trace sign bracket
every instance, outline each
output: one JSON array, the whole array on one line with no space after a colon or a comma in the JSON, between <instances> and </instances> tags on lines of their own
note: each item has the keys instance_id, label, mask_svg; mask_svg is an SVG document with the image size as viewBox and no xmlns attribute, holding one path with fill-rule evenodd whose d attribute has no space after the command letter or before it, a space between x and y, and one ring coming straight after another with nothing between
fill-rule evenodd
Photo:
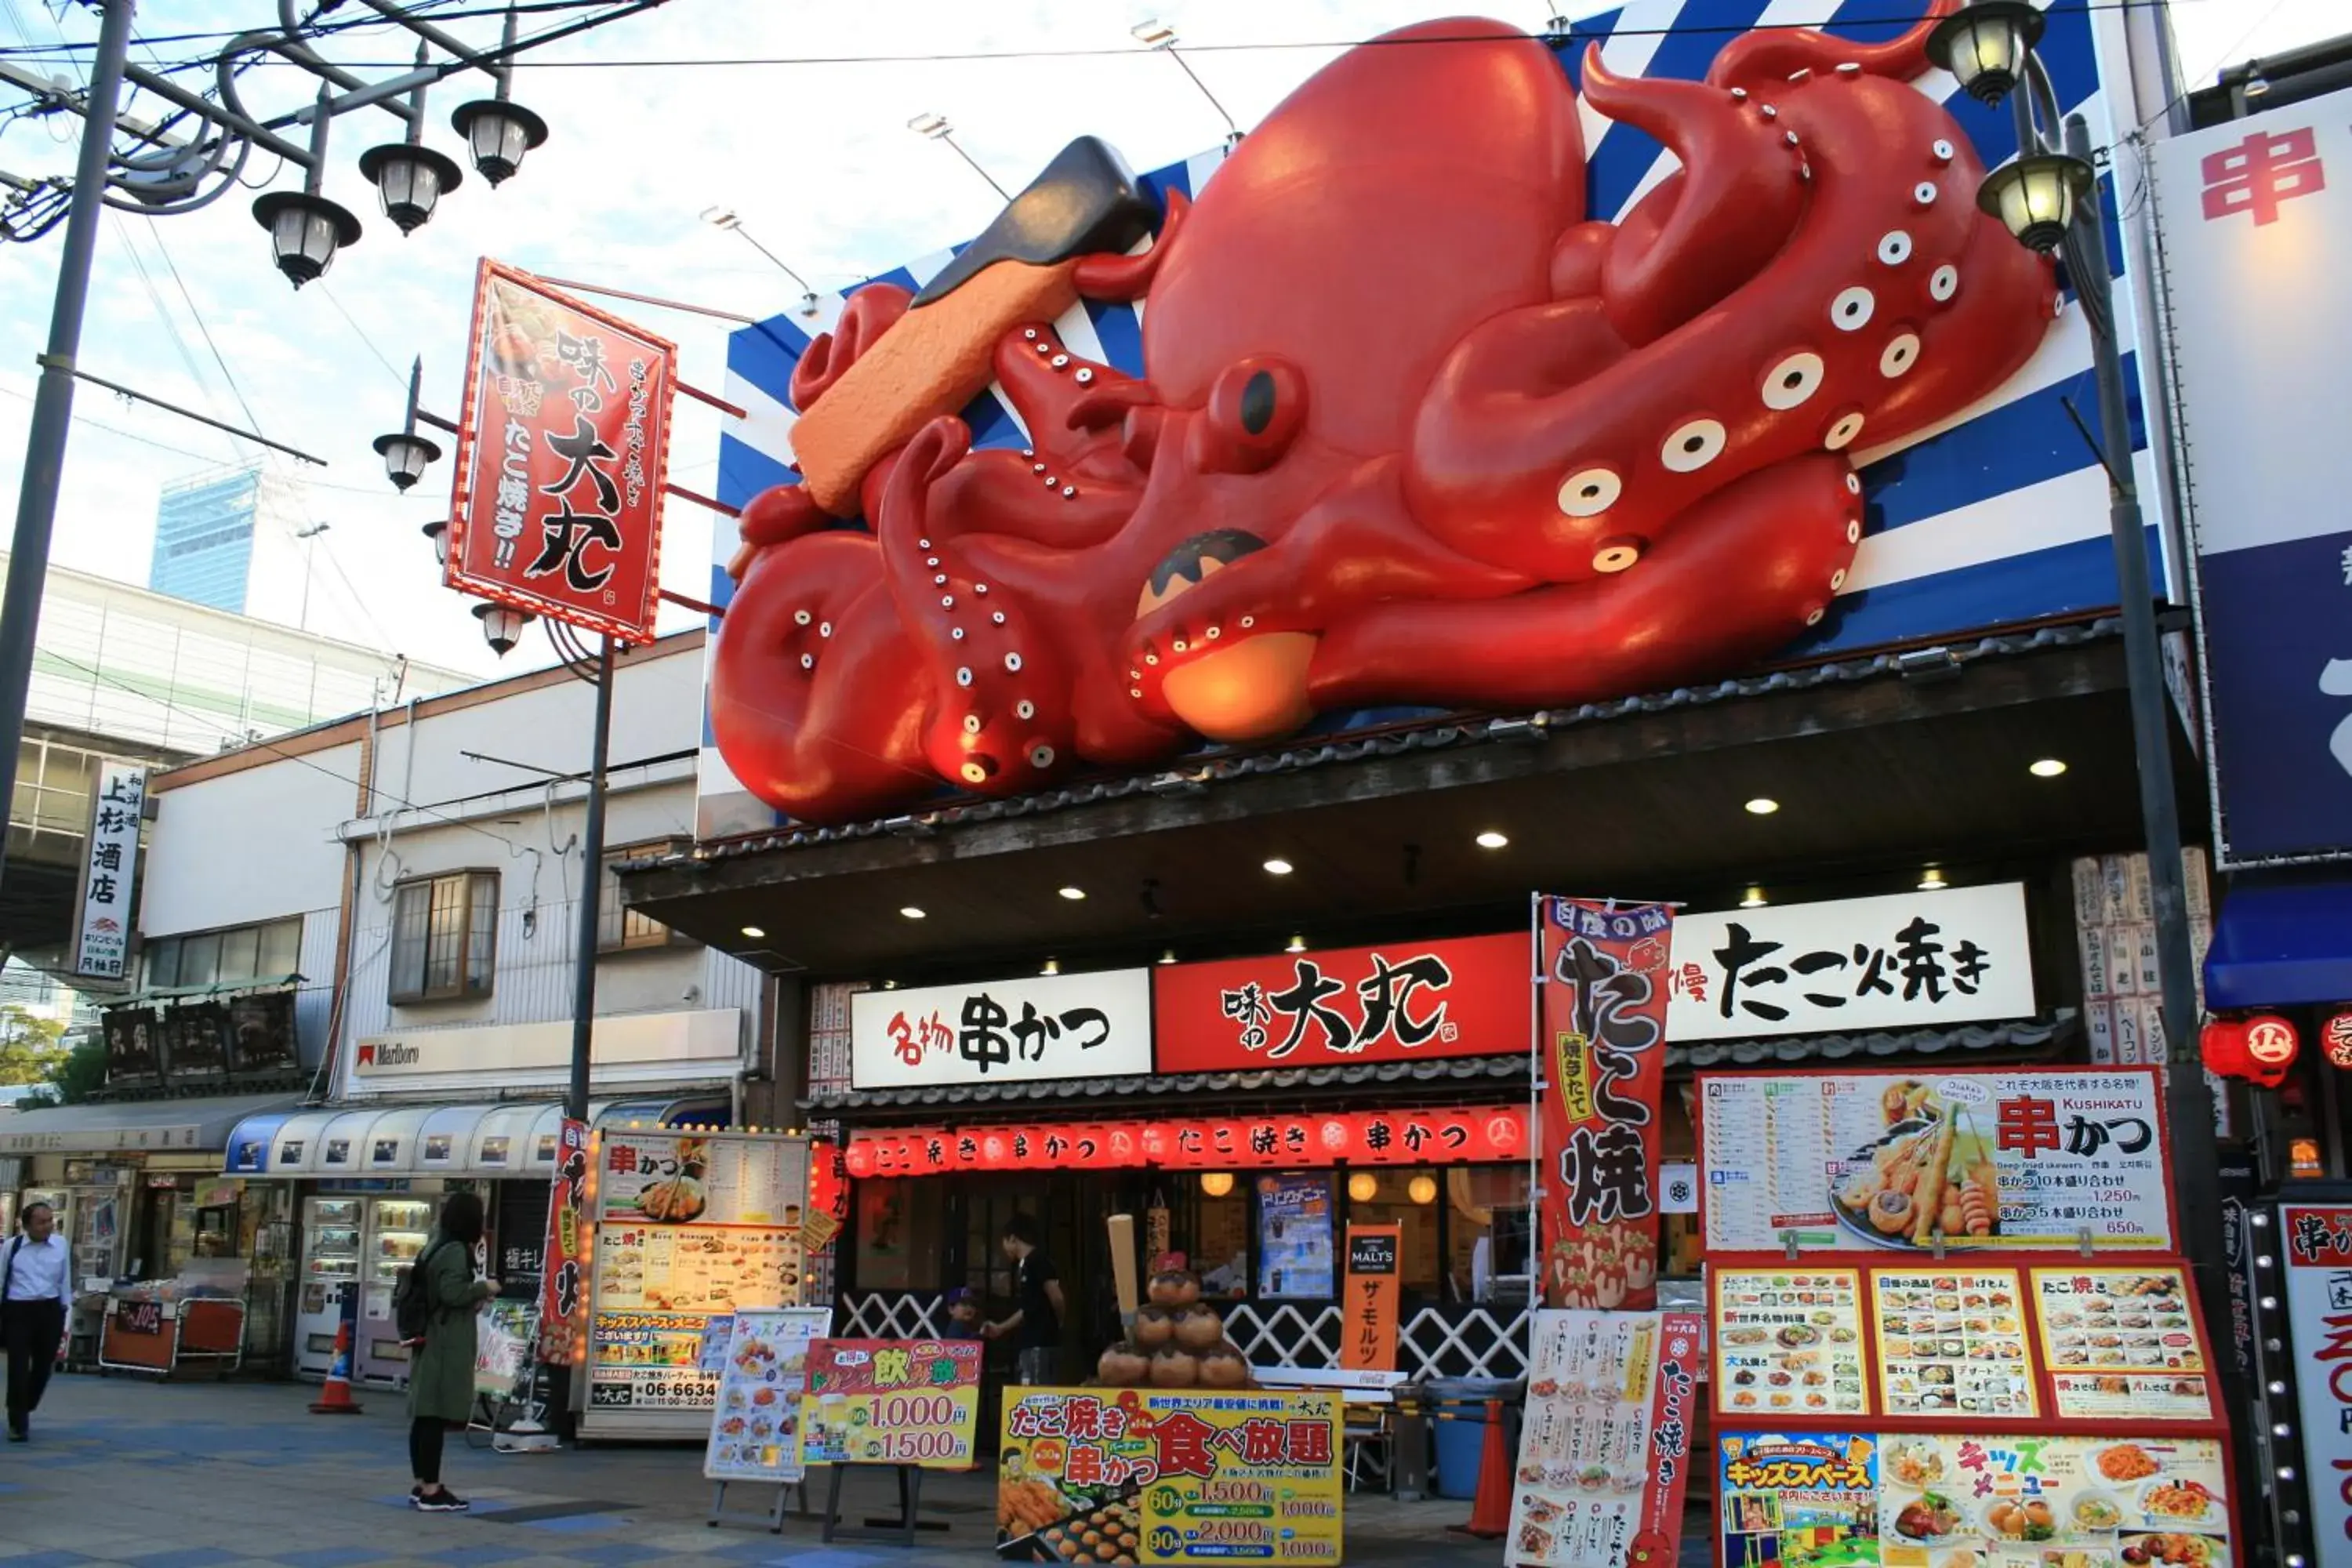
<instances>
[{"instance_id":1,"label":"sign bracket","mask_svg":"<svg viewBox=\"0 0 2352 1568\"><path fill-rule=\"evenodd\" d=\"M706 1521L706 1527L716 1529L724 1524L756 1524L763 1521L770 1534L781 1534L787 1510L788 1499L797 1491L799 1503L794 1515L803 1520L812 1518L805 1479L799 1480L775 1483L772 1502L765 1514L746 1511L728 1512L724 1502L730 1481L722 1479L715 1482L711 1506Z\"/></svg>"}]
</instances>

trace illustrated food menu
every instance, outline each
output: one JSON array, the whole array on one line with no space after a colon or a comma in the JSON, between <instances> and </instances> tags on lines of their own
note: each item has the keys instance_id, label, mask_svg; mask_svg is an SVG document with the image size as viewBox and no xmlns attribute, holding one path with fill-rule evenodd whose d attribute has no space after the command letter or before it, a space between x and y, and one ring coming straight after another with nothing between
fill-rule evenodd
<instances>
[{"instance_id":1,"label":"illustrated food menu","mask_svg":"<svg viewBox=\"0 0 2352 1568\"><path fill-rule=\"evenodd\" d=\"M1792 1266L1787 1269L1727 1269L1717 1272L1714 1391L1717 1409L1727 1412L1830 1416L1867 1414L1870 1408L1863 1382L1861 1278L1855 1269L1805 1269Z\"/></svg>"},{"instance_id":2,"label":"illustrated food menu","mask_svg":"<svg viewBox=\"0 0 2352 1568\"><path fill-rule=\"evenodd\" d=\"M596 1259L598 1307L725 1311L739 1306L776 1306L798 1299L802 1257L799 1232L740 1227L678 1227L607 1223L601 1231Z\"/></svg>"},{"instance_id":3,"label":"illustrated food menu","mask_svg":"<svg viewBox=\"0 0 2352 1568\"><path fill-rule=\"evenodd\" d=\"M2020 1276L2015 1268L1879 1269L1872 1278L1882 1408L1887 1415L1924 1415L2022 1418L2038 1414L2032 1371L2028 1352Z\"/></svg>"},{"instance_id":4,"label":"illustrated food menu","mask_svg":"<svg viewBox=\"0 0 2352 1568\"><path fill-rule=\"evenodd\" d=\"M2053 1375L2057 1412L2063 1418L2204 1419L2211 1409L2206 1360L2187 1308L2188 1287L2179 1268L2158 1267L2120 1268L2063 1267L2032 1270L2044 1355Z\"/></svg>"},{"instance_id":5,"label":"illustrated food menu","mask_svg":"<svg viewBox=\"0 0 2352 1568\"><path fill-rule=\"evenodd\" d=\"M1957 1549L1982 1561L2039 1563L2045 1568L2118 1568L2122 1564L2170 1568L2228 1568L2231 1558L2222 1446L2213 1438L2102 1440L2074 1437L1904 1436L1884 1436L1878 1467L1880 1562L1887 1568L1943 1568Z\"/></svg>"},{"instance_id":6,"label":"illustrated food menu","mask_svg":"<svg viewBox=\"0 0 2352 1568\"><path fill-rule=\"evenodd\" d=\"M1649 1449L1659 1322L1654 1316L1553 1310L1538 1315L1518 1462L1514 1519L1515 1563L1548 1564L1608 1563L1612 1552L1639 1531L1643 1494L1654 1477Z\"/></svg>"}]
</instances>

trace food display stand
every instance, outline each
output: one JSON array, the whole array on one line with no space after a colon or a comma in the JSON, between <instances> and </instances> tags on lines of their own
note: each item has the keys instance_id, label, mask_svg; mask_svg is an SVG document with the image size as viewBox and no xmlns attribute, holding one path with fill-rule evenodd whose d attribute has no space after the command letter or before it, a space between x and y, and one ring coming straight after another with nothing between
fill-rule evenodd
<instances>
[{"instance_id":1,"label":"food display stand","mask_svg":"<svg viewBox=\"0 0 2352 1568\"><path fill-rule=\"evenodd\" d=\"M583 1373L574 1378L583 1438L707 1438L720 1378L704 1355L713 1321L743 1308L793 1307L802 1301L809 1163L807 1141L776 1134L656 1128L604 1129L590 1142L591 1211L594 1220L585 1265L590 1286Z\"/></svg>"},{"instance_id":2,"label":"food display stand","mask_svg":"<svg viewBox=\"0 0 2352 1568\"><path fill-rule=\"evenodd\" d=\"M2158 1070L2038 1068L1919 1073L1700 1074L1701 1226L1707 1248L1719 1568L2233 1568L2245 1551L2232 1500L2230 1437L2213 1379L2215 1349L2177 1247Z\"/></svg>"}]
</instances>

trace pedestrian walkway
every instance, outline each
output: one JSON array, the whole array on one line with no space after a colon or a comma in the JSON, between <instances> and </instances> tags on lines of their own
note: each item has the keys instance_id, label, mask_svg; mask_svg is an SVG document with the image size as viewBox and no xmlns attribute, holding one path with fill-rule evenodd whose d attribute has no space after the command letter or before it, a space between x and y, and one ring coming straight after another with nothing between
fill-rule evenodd
<instances>
[{"instance_id":1,"label":"pedestrian walkway","mask_svg":"<svg viewBox=\"0 0 2352 1568\"><path fill-rule=\"evenodd\" d=\"M972 1568L993 1560L992 1482L984 1475L938 1475L926 1481L923 1513L950 1526L912 1549L863 1542L825 1547L815 1521L788 1518L781 1536L758 1526L706 1527L711 1486L701 1479L699 1448L603 1445L550 1455L503 1457L450 1439L444 1480L475 1505L470 1515L423 1516L407 1508L406 1422L399 1394L362 1390L364 1415L310 1416L311 1386L286 1384L160 1384L145 1380L64 1375L52 1384L28 1445L0 1447L0 1568L68 1568L126 1563L142 1568L737 1568L763 1563L802 1568ZM1407 1505L1360 1493L1346 1504L1349 1563L1497 1568L1503 1545L1448 1533L1444 1526L1467 1519L1468 1504L1436 1500ZM860 1519L893 1500L885 1481L864 1478L845 1500ZM738 1487L730 1506L764 1510L771 1491Z\"/></svg>"}]
</instances>

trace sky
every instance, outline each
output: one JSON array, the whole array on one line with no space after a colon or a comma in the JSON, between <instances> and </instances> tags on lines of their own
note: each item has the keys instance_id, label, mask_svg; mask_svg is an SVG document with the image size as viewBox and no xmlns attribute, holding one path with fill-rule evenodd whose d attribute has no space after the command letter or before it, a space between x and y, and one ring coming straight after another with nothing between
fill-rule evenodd
<instances>
[{"instance_id":1,"label":"sky","mask_svg":"<svg viewBox=\"0 0 2352 1568\"><path fill-rule=\"evenodd\" d=\"M1245 130L1348 42L1466 7L1412 0L899 0L887 5L814 0L672 0L661 8L530 54L516 71L513 98L546 118L552 134L499 189L472 174L417 233L403 239L355 169L360 151L399 135L393 117L363 110L333 121L326 193L362 216L363 238L299 294L275 272L250 195L298 182L262 153L245 171L257 192L234 191L205 211L157 219L110 210L101 226L80 365L327 459L325 468L268 458L305 478L320 535L310 628L426 662L484 674L548 663L545 637L533 631L502 668L483 644L465 600L442 588L422 526L448 514L447 459L404 497L394 493L369 443L399 422L410 359L423 356L426 406L457 412L476 258L761 318L791 307L799 288L749 243L700 219L716 204L819 289L836 289L980 231L1003 199L951 151L907 129L912 115L945 115L966 153L1015 191L1075 134L1101 134L1144 171L1215 145L1226 122L1175 64L1136 45L1129 28L1150 17L1172 24L1205 86ZM52 558L60 565L143 584L162 485L259 455L249 444L84 384L78 393ZM0 495L12 516L62 233L0 248ZM2352 26L2343 0L2179 0L2171 6L2184 78L2201 85L2225 65L2324 37ZM723 391L726 321L604 300L678 343L683 382ZM54 115L0 125L0 172L33 177L70 173L79 120ZM276 13L269 0L150 0L140 11L142 37L258 27ZM92 38L96 17L64 0L0 0L0 47ZM698 599L708 593L707 520L689 503L671 501L663 584ZM679 401L671 479L690 490L713 484L720 415ZM391 75L411 53L389 29L333 40L323 52L366 78ZM278 65L247 73L248 102L272 113L309 97L316 79ZM447 112L482 89L460 78L437 89L426 104L431 142L465 162ZM1555 8L1539 0L1475 7L1537 31ZM158 41L133 60L179 62L204 46ZM469 42L495 42L495 17L448 21ZM718 58L806 62L703 67L632 63ZM668 607L663 630L696 625L692 613ZM73 77L62 55L33 68ZM0 112L21 100L0 85Z\"/></svg>"}]
</instances>

